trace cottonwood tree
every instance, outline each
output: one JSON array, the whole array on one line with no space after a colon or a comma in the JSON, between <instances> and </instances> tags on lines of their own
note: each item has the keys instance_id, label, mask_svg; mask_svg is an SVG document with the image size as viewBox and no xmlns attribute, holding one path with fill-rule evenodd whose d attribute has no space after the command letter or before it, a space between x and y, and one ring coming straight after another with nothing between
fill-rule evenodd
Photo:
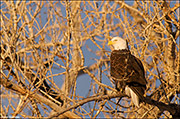
<instances>
[{"instance_id":1,"label":"cottonwood tree","mask_svg":"<svg viewBox=\"0 0 180 119\"><path fill-rule=\"evenodd\" d=\"M180 112L180 57L179 46L180 42L179 37L180 22L179 15L180 4L176 1L136 1L132 2L116 1L68 1L61 1L3 1L1 2L0 51L0 72L1 94L1 117L25 117L32 118L43 117L94 118L98 117L115 118L123 117L124 118L175 118L179 116ZM120 36L128 41L131 52L142 61L146 72L147 88L145 101L141 104L140 108L135 107L129 98L122 92L117 92L109 73L109 63L110 49L106 43L114 36Z\"/></svg>"}]
</instances>

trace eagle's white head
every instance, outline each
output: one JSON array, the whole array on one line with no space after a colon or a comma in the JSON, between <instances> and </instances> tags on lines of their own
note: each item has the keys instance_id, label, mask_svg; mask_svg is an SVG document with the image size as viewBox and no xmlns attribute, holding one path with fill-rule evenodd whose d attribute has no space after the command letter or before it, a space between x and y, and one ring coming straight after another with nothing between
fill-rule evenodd
<instances>
[{"instance_id":1,"label":"eagle's white head","mask_svg":"<svg viewBox=\"0 0 180 119\"><path fill-rule=\"evenodd\" d=\"M114 48L114 50L119 50L128 49L128 46L126 40L123 39L119 37L116 37L112 38L112 40L108 42L108 45L112 45Z\"/></svg>"}]
</instances>

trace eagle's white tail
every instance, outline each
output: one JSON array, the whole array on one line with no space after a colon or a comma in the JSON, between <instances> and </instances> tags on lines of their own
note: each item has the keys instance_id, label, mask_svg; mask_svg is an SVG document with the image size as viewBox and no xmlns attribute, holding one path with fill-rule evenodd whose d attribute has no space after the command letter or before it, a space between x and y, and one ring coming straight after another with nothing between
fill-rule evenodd
<instances>
[{"instance_id":1,"label":"eagle's white tail","mask_svg":"<svg viewBox=\"0 0 180 119\"><path fill-rule=\"evenodd\" d=\"M126 85L125 90L126 96L127 94L130 98L131 96L131 99L135 106L139 107L139 98L132 90L132 89L127 86Z\"/></svg>"}]
</instances>

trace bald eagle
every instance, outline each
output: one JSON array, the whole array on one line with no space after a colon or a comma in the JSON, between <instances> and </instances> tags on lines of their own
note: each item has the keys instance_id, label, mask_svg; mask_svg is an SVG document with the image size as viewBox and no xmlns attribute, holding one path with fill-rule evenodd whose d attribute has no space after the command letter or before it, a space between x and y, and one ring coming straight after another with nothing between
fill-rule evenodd
<instances>
[{"instance_id":1,"label":"bald eagle","mask_svg":"<svg viewBox=\"0 0 180 119\"><path fill-rule=\"evenodd\" d=\"M144 98L143 94L144 95L146 88L147 81L146 81L145 77L145 73L144 68L142 63L138 58L131 54L127 44L127 41L119 37L114 37L110 42L109 40L108 45L112 45L114 49L111 53L110 60L110 74L114 81L116 86L116 89L119 91L124 91L131 99L135 106L139 107L140 101L142 101Z\"/></svg>"}]
</instances>

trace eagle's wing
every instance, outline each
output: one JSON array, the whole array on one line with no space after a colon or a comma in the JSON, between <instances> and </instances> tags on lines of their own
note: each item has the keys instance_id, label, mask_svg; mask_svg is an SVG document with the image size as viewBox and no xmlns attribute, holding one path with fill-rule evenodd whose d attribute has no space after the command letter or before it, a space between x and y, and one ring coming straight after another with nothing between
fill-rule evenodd
<instances>
[{"instance_id":1,"label":"eagle's wing","mask_svg":"<svg viewBox=\"0 0 180 119\"><path fill-rule=\"evenodd\" d=\"M141 61L137 58L135 56L131 55L129 61L131 71L133 72L131 77L130 78L127 82L128 85L137 96L142 100L144 99L144 96L143 96L146 89L146 86L147 82L145 78L145 73L144 68Z\"/></svg>"}]
</instances>

